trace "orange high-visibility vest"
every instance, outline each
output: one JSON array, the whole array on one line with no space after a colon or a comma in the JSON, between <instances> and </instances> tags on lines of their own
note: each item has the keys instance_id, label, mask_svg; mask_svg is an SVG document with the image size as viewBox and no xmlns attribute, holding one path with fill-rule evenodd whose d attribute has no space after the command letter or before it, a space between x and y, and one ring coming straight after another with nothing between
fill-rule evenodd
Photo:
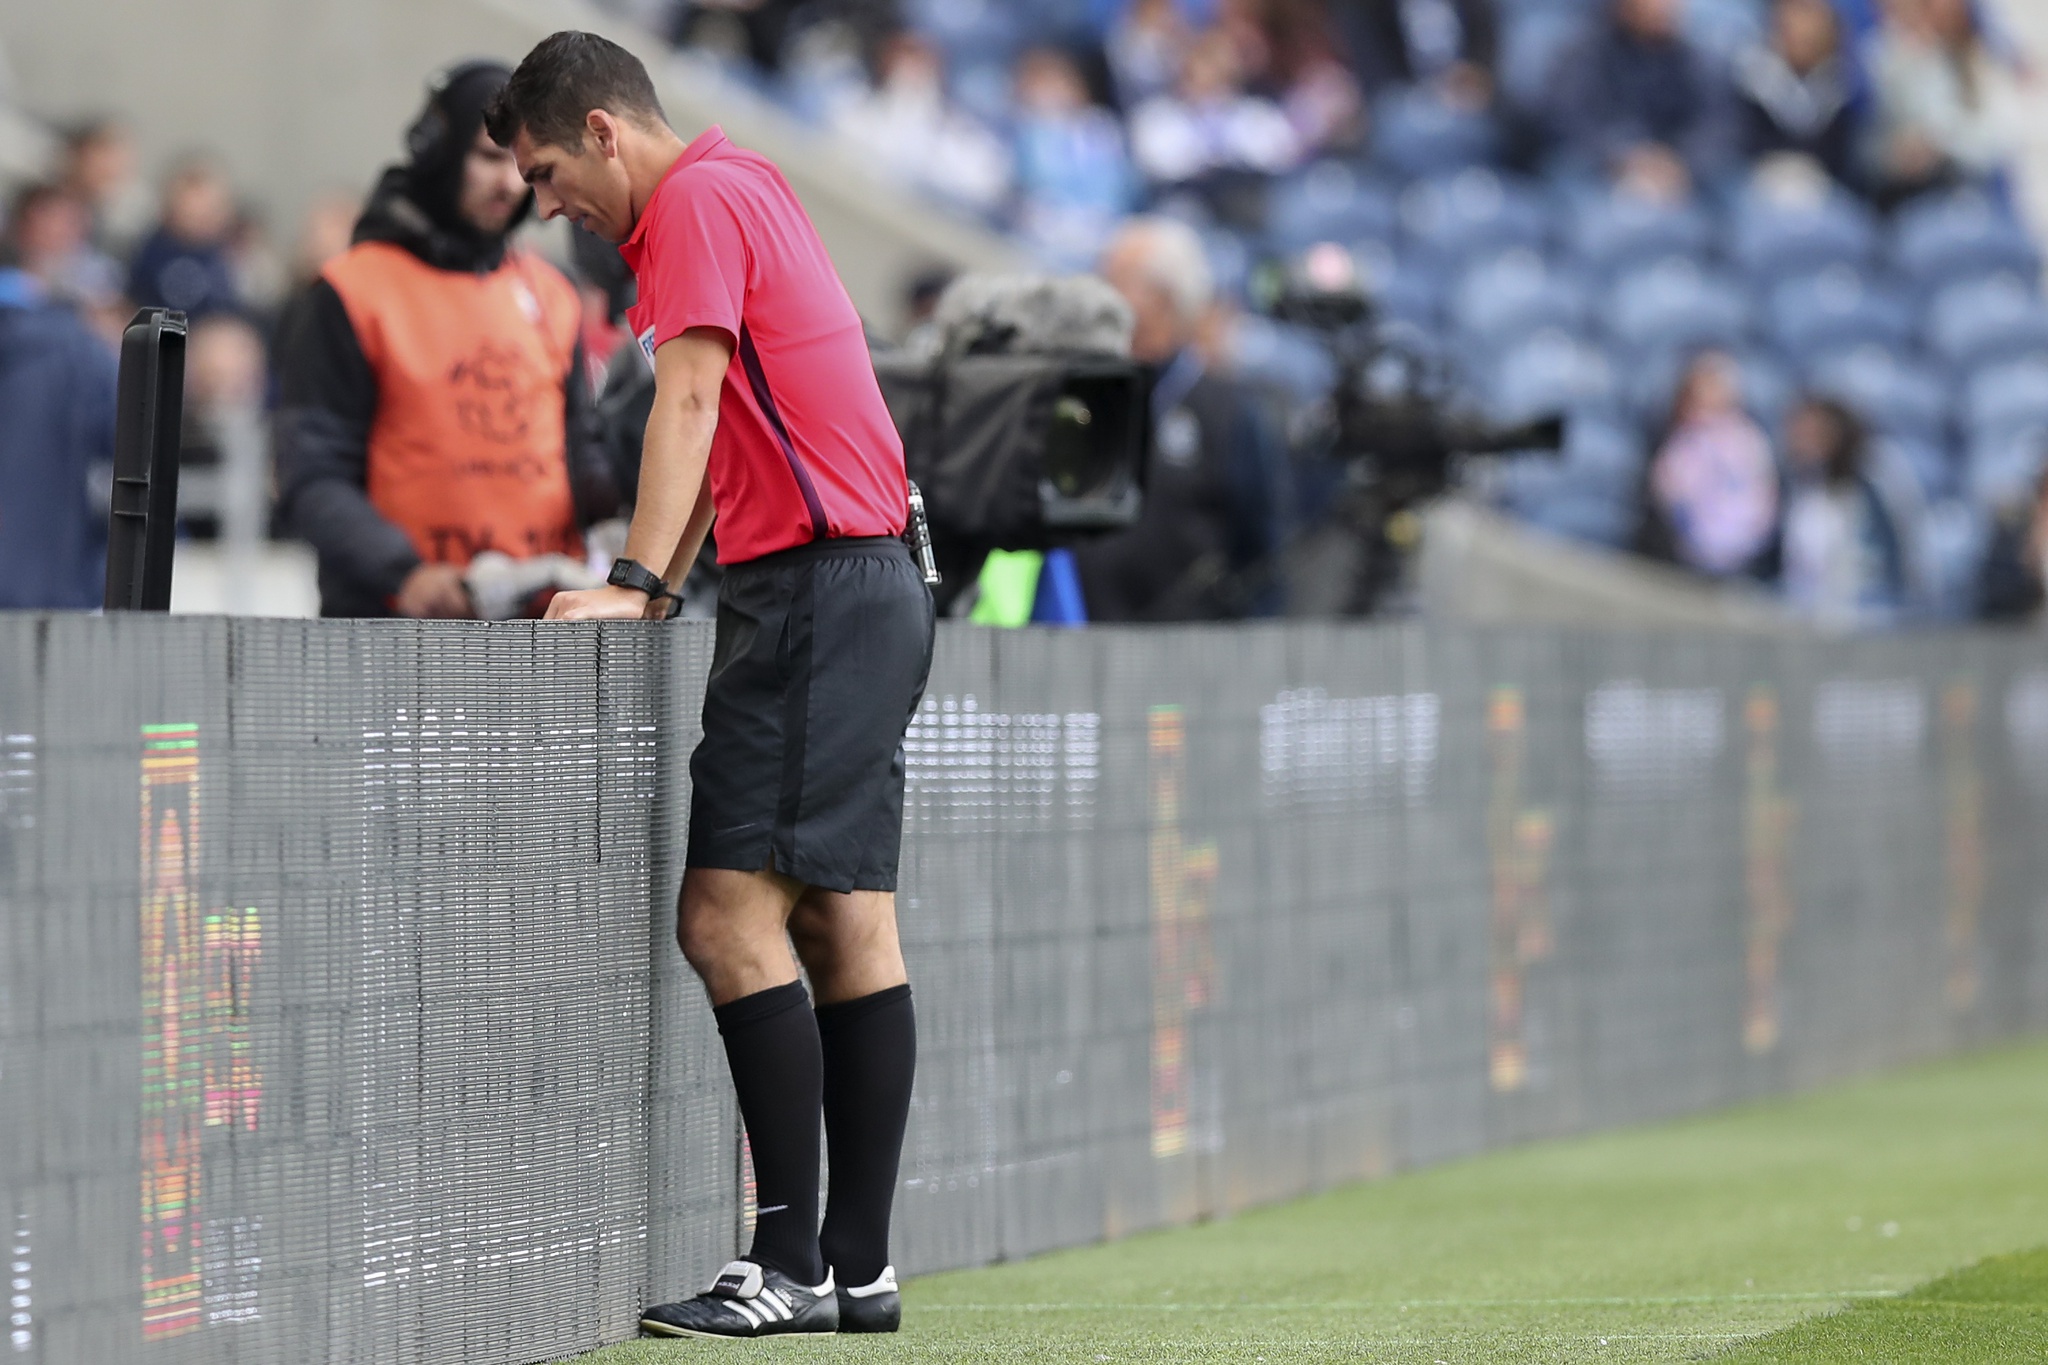
<instances>
[{"instance_id":1,"label":"orange high-visibility vest","mask_svg":"<svg viewBox=\"0 0 2048 1365\"><path fill-rule=\"evenodd\" d=\"M367 446L367 492L377 510L405 532L424 561L465 567L476 554L491 548L518 558L553 552L582 557L565 451L565 383L583 381L571 371L582 310L574 287L554 268L532 256L510 251L498 269L484 275L435 269L395 243L360 242L324 268L323 276L338 294L377 383L379 399Z\"/></svg>"}]
</instances>

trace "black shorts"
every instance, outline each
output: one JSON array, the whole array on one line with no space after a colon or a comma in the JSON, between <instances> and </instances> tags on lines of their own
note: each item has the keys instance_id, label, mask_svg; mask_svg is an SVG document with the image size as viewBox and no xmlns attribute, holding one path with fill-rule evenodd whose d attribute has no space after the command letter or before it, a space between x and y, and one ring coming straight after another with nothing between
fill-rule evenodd
<instances>
[{"instance_id":1,"label":"black shorts","mask_svg":"<svg viewBox=\"0 0 2048 1365\"><path fill-rule=\"evenodd\" d=\"M714 657L703 706L703 739L693 755L687 866L748 871L773 869L808 885L834 891L895 890L900 849L905 776L903 738L929 677L934 635L933 599L906 545L894 537L824 540L728 567L719 593Z\"/></svg>"}]
</instances>

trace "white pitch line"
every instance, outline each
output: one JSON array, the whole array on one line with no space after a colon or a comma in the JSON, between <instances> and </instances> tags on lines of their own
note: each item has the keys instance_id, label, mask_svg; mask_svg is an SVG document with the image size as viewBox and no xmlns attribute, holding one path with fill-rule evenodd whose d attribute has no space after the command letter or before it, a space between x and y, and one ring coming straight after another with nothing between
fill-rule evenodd
<instances>
[{"instance_id":1,"label":"white pitch line","mask_svg":"<svg viewBox=\"0 0 2048 1365\"><path fill-rule=\"evenodd\" d=\"M1644 1307L1786 1302L1822 1302L1896 1297L1896 1291L1849 1290L1833 1292L1789 1293L1758 1293L1712 1296L1473 1299L1293 1301L1271 1303L1234 1301L1200 1302L1106 1302L998 1304L917 1302L917 1311L945 1310L987 1312L1021 1311L1046 1312L1151 1310L1156 1311L1297 1311L1347 1309L1405 1310L1415 1308L1535 1307Z\"/></svg>"}]
</instances>

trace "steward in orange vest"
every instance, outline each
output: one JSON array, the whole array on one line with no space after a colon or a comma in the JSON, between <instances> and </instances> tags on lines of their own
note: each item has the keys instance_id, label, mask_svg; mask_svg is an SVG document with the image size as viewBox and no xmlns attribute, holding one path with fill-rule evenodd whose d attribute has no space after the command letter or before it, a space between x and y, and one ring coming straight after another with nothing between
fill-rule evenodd
<instances>
[{"instance_id":1,"label":"steward in orange vest","mask_svg":"<svg viewBox=\"0 0 2048 1365\"><path fill-rule=\"evenodd\" d=\"M532 202L511 158L482 135L483 109L510 76L502 65L472 61L440 76L407 139L410 161L385 171L354 231L354 244L295 300L280 330L277 447L281 516L317 552L323 616L473 616L461 573L475 555L491 549L519 559L546 553L583 558L582 528L617 511L618 496L601 447L587 373L578 343L582 307L575 287L555 267L507 244Z\"/></svg>"}]
</instances>

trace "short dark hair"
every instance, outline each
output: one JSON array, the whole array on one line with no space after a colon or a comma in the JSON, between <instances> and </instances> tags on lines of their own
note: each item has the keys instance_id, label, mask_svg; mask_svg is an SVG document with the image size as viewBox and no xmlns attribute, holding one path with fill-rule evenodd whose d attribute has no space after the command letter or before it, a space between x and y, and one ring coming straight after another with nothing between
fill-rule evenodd
<instances>
[{"instance_id":1,"label":"short dark hair","mask_svg":"<svg viewBox=\"0 0 2048 1365\"><path fill-rule=\"evenodd\" d=\"M485 127L494 143L508 147L522 127L540 144L581 149L587 114L595 108L642 123L666 121L646 66L629 51L601 35L567 29L550 35L528 53L485 111Z\"/></svg>"}]
</instances>

